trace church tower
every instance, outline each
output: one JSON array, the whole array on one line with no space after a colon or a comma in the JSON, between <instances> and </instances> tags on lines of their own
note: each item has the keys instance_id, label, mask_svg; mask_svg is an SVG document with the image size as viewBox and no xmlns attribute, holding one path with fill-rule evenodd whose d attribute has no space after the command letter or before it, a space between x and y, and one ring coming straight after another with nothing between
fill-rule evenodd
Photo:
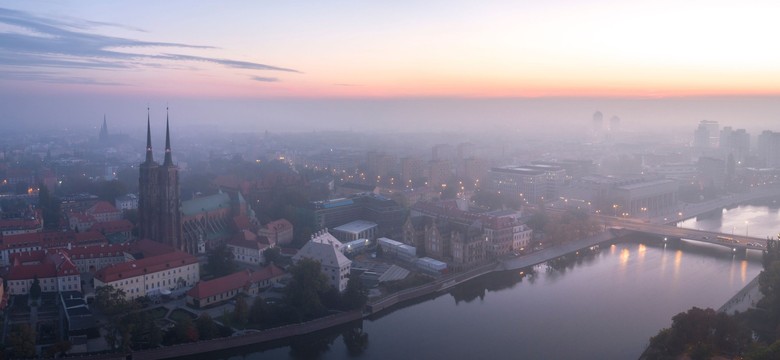
<instances>
[{"instance_id":1,"label":"church tower","mask_svg":"<svg viewBox=\"0 0 780 360\"><path fill-rule=\"evenodd\" d=\"M151 143L150 119L147 115L147 137L146 158L144 162L140 164L139 175L139 234L141 238L146 238L167 244L179 250L193 252L197 249L188 249L182 244L181 231L181 219L178 168L173 164L170 143L169 119L166 113L166 136L165 157L162 165L154 161Z\"/></svg>"},{"instance_id":2,"label":"church tower","mask_svg":"<svg viewBox=\"0 0 780 360\"><path fill-rule=\"evenodd\" d=\"M107 142L109 137L107 126L106 118L104 114L104 117L102 125L99 134L99 141L102 142Z\"/></svg>"}]
</instances>

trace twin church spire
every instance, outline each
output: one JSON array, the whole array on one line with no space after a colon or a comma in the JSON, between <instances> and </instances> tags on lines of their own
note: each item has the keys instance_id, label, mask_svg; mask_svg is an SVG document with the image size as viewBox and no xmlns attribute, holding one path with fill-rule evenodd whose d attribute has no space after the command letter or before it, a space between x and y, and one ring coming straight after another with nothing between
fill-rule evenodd
<instances>
[{"instance_id":1,"label":"twin church spire","mask_svg":"<svg viewBox=\"0 0 780 360\"><path fill-rule=\"evenodd\" d=\"M165 154L163 166L173 166L170 142L169 119L168 109L166 106L166 131ZM146 163L150 164L155 161L153 159L153 154L151 142L151 134L150 119L149 108L147 108L147 135L146 158Z\"/></svg>"}]
</instances>

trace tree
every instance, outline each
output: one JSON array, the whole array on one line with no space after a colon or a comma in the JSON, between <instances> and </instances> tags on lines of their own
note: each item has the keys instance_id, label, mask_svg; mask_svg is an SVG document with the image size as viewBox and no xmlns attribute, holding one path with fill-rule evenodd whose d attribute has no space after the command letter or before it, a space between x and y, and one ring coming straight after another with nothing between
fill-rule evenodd
<instances>
[{"instance_id":1,"label":"tree","mask_svg":"<svg viewBox=\"0 0 780 360\"><path fill-rule=\"evenodd\" d=\"M348 309L360 309L366 304L368 297L367 292L358 276L353 273L351 273L344 293L342 299L344 306Z\"/></svg>"},{"instance_id":2,"label":"tree","mask_svg":"<svg viewBox=\"0 0 780 360\"><path fill-rule=\"evenodd\" d=\"M194 342L199 340L199 335L198 330L189 317L185 317L177 322L172 330L175 336L175 341L179 343Z\"/></svg>"},{"instance_id":3,"label":"tree","mask_svg":"<svg viewBox=\"0 0 780 360\"><path fill-rule=\"evenodd\" d=\"M55 229L59 226L61 214L60 207L60 200L51 195L48 188L44 185L40 183L39 187L38 200L38 205L42 212L42 216L45 229Z\"/></svg>"},{"instance_id":4,"label":"tree","mask_svg":"<svg viewBox=\"0 0 780 360\"><path fill-rule=\"evenodd\" d=\"M302 317L307 318L315 317L321 315L325 309L320 299L319 293L326 291L329 286L327 278L321 271L320 263L311 259L303 259L289 269L292 276L291 281L285 289L285 297L286 303L297 311Z\"/></svg>"},{"instance_id":5,"label":"tree","mask_svg":"<svg viewBox=\"0 0 780 360\"><path fill-rule=\"evenodd\" d=\"M95 290L95 305L103 314L109 316L127 313L134 308L133 303L127 300L124 290L115 288L109 285L97 287Z\"/></svg>"},{"instance_id":6,"label":"tree","mask_svg":"<svg viewBox=\"0 0 780 360\"><path fill-rule=\"evenodd\" d=\"M258 296L255 299L250 309L249 314L249 322L255 324L260 324L266 319L268 312L267 305L265 301L262 297Z\"/></svg>"},{"instance_id":7,"label":"tree","mask_svg":"<svg viewBox=\"0 0 780 360\"><path fill-rule=\"evenodd\" d=\"M225 276L233 273L236 271L237 267L235 262L233 253L228 249L226 245L220 245L212 250L208 257L208 270L216 277Z\"/></svg>"},{"instance_id":8,"label":"tree","mask_svg":"<svg viewBox=\"0 0 780 360\"><path fill-rule=\"evenodd\" d=\"M53 345L48 348L46 352L47 357L55 358L64 354L72 348L71 342L65 341L59 341Z\"/></svg>"},{"instance_id":9,"label":"tree","mask_svg":"<svg viewBox=\"0 0 780 360\"><path fill-rule=\"evenodd\" d=\"M362 354L368 346L368 334L364 332L361 327L354 327L342 333L342 338L350 356L358 356Z\"/></svg>"},{"instance_id":10,"label":"tree","mask_svg":"<svg viewBox=\"0 0 780 360\"><path fill-rule=\"evenodd\" d=\"M109 181L100 181L97 185L97 193L98 197L102 200L107 201L113 204L117 197L121 196L127 193L126 187L121 181L117 180L113 180Z\"/></svg>"},{"instance_id":11,"label":"tree","mask_svg":"<svg viewBox=\"0 0 780 360\"><path fill-rule=\"evenodd\" d=\"M265 259L265 264L272 264L272 263L277 265L281 264L282 260L281 250L277 247L270 247L263 251L264 260Z\"/></svg>"},{"instance_id":12,"label":"tree","mask_svg":"<svg viewBox=\"0 0 780 360\"><path fill-rule=\"evenodd\" d=\"M233 313L233 320L237 323L242 325L247 323L249 312L248 305L245 298L241 293L236 298L236 304Z\"/></svg>"},{"instance_id":13,"label":"tree","mask_svg":"<svg viewBox=\"0 0 780 360\"><path fill-rule=\"evenodd\" d=\"M218 329L216 324L213 320L208 313L202 313L196 321L196 326L201 340L209 340L214 338L218 336Z\"/></svg>"},{"instance_id":14,"label":"tree","mask_svg":"<svg viewBox=\"0 0 780 360\"><path fill-rule=\"evenodd\" d=\"M29 290L30 299L34 301L40 299L42 291L40 284L40 282L36 275L34 275L34 278Z\"/></svg>"},{"instance_id":15,"label":"tree","mask_svg":"<svg viewBox=\"0 0 780 360\"><path fill-rule=\"evenodd\" d=\"M19 324L9 335L9 342L13 350L14 358L33 358L36 354L35 332L29 324Z\"/></svg>"},{"instance_id":16,"label":"tree","mask_svg":"<svg viewBox=\"0 0 780 360\"><path fill-rule=\"evenodd\" d=\"M750 340L750 333L739 324L736 319L723 313L719 313L712 309L702 309L694 307L689 310L678 314L674 316L671 328L661 330L658 335L651 338L649 346L641 359L666 359L675 358L686 352L693 359L701 359L708 358L713 354L727 353L736 354L743 352Z\"/></svg>"}]
</instances>

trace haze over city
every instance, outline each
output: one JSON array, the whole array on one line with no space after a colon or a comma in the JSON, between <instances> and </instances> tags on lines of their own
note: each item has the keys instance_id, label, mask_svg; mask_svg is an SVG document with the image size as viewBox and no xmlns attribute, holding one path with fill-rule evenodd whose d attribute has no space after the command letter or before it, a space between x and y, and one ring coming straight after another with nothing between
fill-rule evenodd
<instances>
[{"instance_id":1,"label":"haze over city","mask_svg":"<svg viewBox=\"0 0 780 360\"><path fill-rule=\"evenodd\" d=\"M102 2L94 5L80 2L8 3L0 11L1 116L26 127L94 127L104 113L115 122L114 128L138 132L147 105L159 112L167 105L173 109L177 123L206 124L219 122L229 129L251 131L367 130L371 131L440 130L472 130L486 125L532 131L543 129L538 124L560 123L566 130L586 126L590 114L597 110L622 117L625 130L653 130L705 119L723 122L736 121L751 130L769 126L780 114L773 105L780 90L779 51L770 45L780 25L771 18L779 10L773 2L686 2L660 1L632 4L616 1L556 1L536 3L505 1L474 2L456 1L369 3L342 2L268 3L258 2L197 3L171 2Z\"/></svg>"},{"instance_id":2,"label":"haze over city","mask_svg":"<svg viewBox=\"0 0 780 360\"><path fill-rule=\"evenodd\" d=\"M0 358L167 359L515 359L780 359L780 71L778 5L773 2L565 0L539 1L219 1L62 1L0 2Z\"/></svg>"}]
</instances>

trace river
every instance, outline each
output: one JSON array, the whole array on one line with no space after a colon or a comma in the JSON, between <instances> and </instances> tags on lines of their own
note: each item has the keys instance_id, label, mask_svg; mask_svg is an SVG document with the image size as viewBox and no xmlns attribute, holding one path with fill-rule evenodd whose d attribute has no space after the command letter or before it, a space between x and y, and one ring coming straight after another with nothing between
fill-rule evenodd
<instances>
[{"instance_id":1,"label":"river","mask_svg":"<svg viewBox=\"0 0 780 360\"><path fill-rule=\"evenodd\" d=\"M553 267L546 265L534 267L534 276L514 272L494 273L458 286L448 293L397 309L374 319L275 344L232 350L208 357L227 359L263 359L310 358L333 359L355 358L368 359L470 359L474 358L573 359L635 359L641 354L650 336L670 325L672 316L693 306L718 308L760 272L760 252L749 251L747 257L732 254L728 248L688 241L666 244L637 236L588 254L584 254ZM683 222L680 226L725 232L746 231L761 237L777 232L780 226L777 203L748 205L711 213Z\"/></svg>"}]
</instances>

